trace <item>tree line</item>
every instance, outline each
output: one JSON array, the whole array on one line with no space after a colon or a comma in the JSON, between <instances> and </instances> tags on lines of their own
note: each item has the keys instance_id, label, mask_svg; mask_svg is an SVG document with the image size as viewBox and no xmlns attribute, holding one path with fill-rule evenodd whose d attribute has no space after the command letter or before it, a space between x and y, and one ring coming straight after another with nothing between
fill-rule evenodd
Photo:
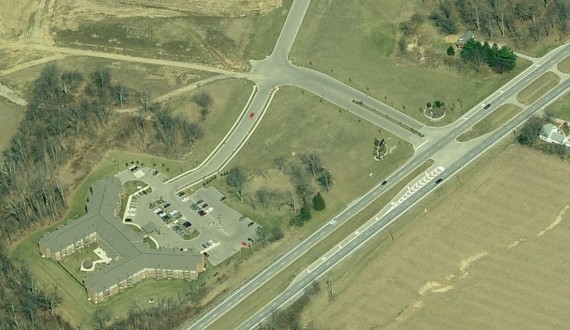
<instances>
[{"instance_id":1,"label":"tree line","mask_svg":"<svg viewBox=\"0 0 570 330\"><path fill-rule=\"evenodd\" d=\"M505 72L508 72L514 69L516 65L516 56L510 47L505 46L499 47L495 42L492 46L487 42L481 43L473 39L471 39L466 42L461 50L460 55L463 61L470 63L475 71L480 71L482 64L486 64L494 71L501 74Z\"/></svg>"},{"instance_id":2,"label":"tree line","mask_svg":"<svg viewBox=\"0 0 570 330\"><path fill-rule=\"evenodd\" d=\"M554 35L565 36L568 31L568 25L570 21L570 5L568 0L487 0L483 1L473 0L433 0L432 5L432 10L429 15L430 20L445 34L453 34L460 33L459 25L461 24L470 30L477 31L491 40L499 36L509 38L522 47L527 47L533 42L539 42L542 38Z\"/></svg>"},{"instance_id":3,"label":"tree line","mask_svg":"<svg viewBox=\"0 0 570 330\"><path fill-rule=\"evenodd\" d=\"M61 218L66 208L66 196L73 187L63 186L59 178L70 174L59 172L63 166L75 161L81 169L86 171L92 165L86 160L98 161L101 157L87 154L96 151L102 154L107 148L128 149L170 156L174 150L190 151L193 144L204 135L198 123L191 123L180 116L173 116L167 107L149 102L148 93L142 93L140 99L143 112L151 115L146 117L130 114L116 114L114 107L126 104L131 96L137 94L120 83L114 82L107 67L99 69L86 76L77 71L63 71L53 63L45 66L34 83L25 116L7 148L3 153L3 159L0 165L0 238L6 239L10 245L16 232L30 230L34 224L45 225Z\"/></svg>"}]
</instances>

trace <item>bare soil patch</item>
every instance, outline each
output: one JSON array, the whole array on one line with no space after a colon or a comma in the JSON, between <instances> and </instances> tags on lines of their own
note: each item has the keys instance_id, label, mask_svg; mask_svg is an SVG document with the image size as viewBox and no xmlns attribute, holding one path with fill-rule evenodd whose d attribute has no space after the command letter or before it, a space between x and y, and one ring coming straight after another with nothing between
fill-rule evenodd
<instances>
[{"instance_id":1,"label":"bare soil patch","mask_svg":"<svg viewBox=\"0 0 570 330\"><path fill-rule=\"evenodd\" d=\"M386 234L375 240L330 274L336 299L329 301L326 292L315 298L305 314L305 322L312 321L316 328L339 329L397 328L402 329L433 328L454 328L459 324L468 329L487 328L564 328L570 321L566 298L570 293L570 281L566 275L570 269L570 256L561 252L570 237L570 198L567 194L570 178L567 174L568 163L533 150L513 145L491 159L479 170L462 178L463 185L440 190L429 204L420 205L402 220L407 223L404 228L395 229L393 243Z\"/></svg>"}]
</instances>

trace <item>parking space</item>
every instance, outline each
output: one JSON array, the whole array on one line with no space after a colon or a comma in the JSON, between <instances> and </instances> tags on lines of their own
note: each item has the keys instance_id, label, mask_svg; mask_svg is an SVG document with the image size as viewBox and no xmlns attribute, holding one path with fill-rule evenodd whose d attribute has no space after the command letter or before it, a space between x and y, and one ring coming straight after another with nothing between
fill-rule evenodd
<instances>
[{"instance_id":1,"label":"parking space","mask_svg":"<svg viewBox=\"0 0 570 330\"><path fill-rule=\"evenodd\" d=\"M154 170L146 168L137 168L132 171L128 169L117 174L123 183L128 181L139 180L149 184L151 193L134 195L126 209L125 218L140 228L149 222L156 225L156 231L149 233L159 246L167 248L194 249L206 254L213 265L217 265L254 241L257 224L225 204L225 196L213 187L201 188L192 193L176 192L175 186L164 183L164 176Z\"/></svg>"}]
</instances>

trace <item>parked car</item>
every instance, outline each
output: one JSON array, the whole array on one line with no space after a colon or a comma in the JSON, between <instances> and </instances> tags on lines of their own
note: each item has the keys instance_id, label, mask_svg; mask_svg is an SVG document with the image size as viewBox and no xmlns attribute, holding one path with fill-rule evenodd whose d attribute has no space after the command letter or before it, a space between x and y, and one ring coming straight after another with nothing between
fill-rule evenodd
<instances>
[{"instance_id":1,"label":"parked car","mask_svg":"<svg viewBox=\"0 0 570 330\"><path fill-rule=\"evenodd\" d=\"M152 173L153 176L155 176L160 172L158 170L154 170Z\"/></svg>"},{"instance_id":2,"label":"parked car","mask_svg":"<svg viewBox=\"0 0 570 330\"><path fill-rule=\"evenodd\" d=\"M186 202L190 200L190 197L188 196L186 196L181 199L183 202Z\"/></svg>"},{"instance_id":3,"label":"parked car","mask_svg":"<svg viewBox=\"0 0 570 330\"><path fill-rule=\"evenodd\" d=\"M199 200L195 203L198 204L198 205L204 202L204 200L202 199Z\"/></svg>"},{"instance_id":4,"label":"parked car","mask_svg":"<svg viewBox=\"0 0 570 330\"><path fill-rule=\"evenodd\" d=\"M167 208L171 206L171 203L166 203L162 206L165 208Z\"/></svg>"},{"instance_id":5,"label":"parked car","mask_svg":"<svg viewBox=\"0 0 570 330\"><path fill-rule=\"evenodd\" d=\"M129 170L132 172L136 171L138 168L138 166L136 165L134 165L130 167L129 166Z\"/></svg>"},{"instance_id":6,"label":"parked car","mask_svg":"<svg viewBox=\"0 0 570 330\"><path fill-rule=\"evenodd\" d=\"M181 191L177 193L177 196L181 197L187 194L183 191Z\"/></svg>"},{"instance_id":7,"label":"parked car","mask_svg":"<svg viewBox=\"0 0 570 330\"><path fill-rule=\"evenodd\" d=\"M172 216L174 216L180 212L177 210L172 210L172 211L168 213Z\"/></svg>"},{"instance_id":8,"label":"parked car","mask_svg":"<svg viewBox=\"0 0 570 330\"><path fill-rule=\"evenodd\" d=\"M204 249L208 247L209 246L205 243L201 244L202 248L204 248Z\"/></svg>"},{"instance_id":9,"label":"parked car","mask_svg":"<svg viewBox=\"0 0 570 330\"><path fill-rule=\"evenodd\" d=\"M226 198L226 196L222 196L220 199L220 201L224 201Z\"/></svg>"},{"instance_id":10,"label":"parked car","mask_svg":"<svg viewBox=\"0 0 570 330\"><path fill-rule=\"evenodd\" d=\"M183 223L183 226L187 228L191 227L191 223L188 221L187 221Z\"/></svg>"},{"instance_id":11,"label":"parked car","mask_svg":"<svg viewBox=\"0 0 570 330\"><path fill-rule=\"evenodd\" d=\"M207 213L211 213L209 212L213 211L213 207L210 207L204 211Z\"/></svg>"},{"instance_id":12,"label":"parked car","mask_svg":"<svg viewBox=\"0 0 570 330\"><path fill-rule=\"evenodd\" d=\"M161 208L157 208L152 211L156 214L157 214L162 211Z\"/></svg>"},{"instance_id":13,"label":"parked car","mask_svg":"<svg viewBox=\"0 0 570 330\"><path fill-rule=\"evenodd\" d=\"M209 205L206 203L201 206L203 208L207 208Z\"/></svg>"},{"instance_id":14,"label":"parked car","mask_svg":"<svg viewBox=\"0 0 570 330\"><path fill-rule=\"evenodd\" d=\"M254 224L254 222L249 222L251 223L248 223L247 227L252 227Z\"/></svg>"},{"instance_id":15,"label":"parked car","mask_svg":"<svg viewBox=\"0 0 570 330\"><path fill-rule=\"evenodd\" d=\"M198 211L198 213L201 217L202 216L206 215L206 212L202 210Z\"/></svg>"},{"instance_id":16,"label":"parked car","mask_svg":"<svg viewBox=\"0 0 570 330\"><path fill-rule=\"evenodd\" d=\"M166 215L166 213L165 212L161 210L161 211L156 214L160 217L162 217Z\"/></svg>"},{"instance_id":17,"label":"parked car","mask_svg":"<svg viewBox=\"0 0 570 330\"><path fill-rule=\"evenodd\" d=\"M251 238L246 239L251 243L252 243L255 241Z\"/></svg>"}]
</instances>

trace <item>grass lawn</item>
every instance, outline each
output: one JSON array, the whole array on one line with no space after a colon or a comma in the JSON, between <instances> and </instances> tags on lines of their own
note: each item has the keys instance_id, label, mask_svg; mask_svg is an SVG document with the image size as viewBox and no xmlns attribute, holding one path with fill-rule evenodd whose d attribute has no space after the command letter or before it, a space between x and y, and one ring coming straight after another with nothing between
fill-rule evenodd
<instances>
[{"instance_id":1,"label":"grass lawn","mask_svg":"<svg viewBox=\"0 0 570 330\"><path fill-rule=\"evenodd\" d=\"M367 207L363 209L350 220L339 227L326 239L320 242L301 257L286 269L277 275L262 287L256 291L237 307L223 316L210 327L213 329L227 329L234 328L240 324L280 293L292 282L294 278L291 274L298 274L318 258L333 247L337 245L345 238L373 217L404 189L409 183L412 180L423 173L435 163L431 160L428 160L382 195Z\"/></svg>"},{"instance_id":2,"label":"grass lawn","mask_svg":"<svg viewBox=\"0 0 570 330\"><path fill-rule=\"evenodd\" d=\"M557 85L560 81L560 77L552 72L546 72L541 76L525 88L518 93L517 97L518 101L526 105L529 105L533 103Z\"/></svg>"},{"instance_id":3,"label":"grass lawn","mask_svg":"<svg viewBox=\"0 0 570 330\"><path fill-rule=\"evenodd\" d=\"M358 253L347 259L329 274L335 294L334 299L329 300L325 291L314 297L304 314L303 323L312 323L315 328L329 327L370 329L453 328L460 323L467 329L494 327L501 328L561 328L570 321L564 310L564 302L568 294L568 257L551 253L564 245L569 235L566 211L570 204L563 192L570 182L570 177L559 174L567 169L568 163L538 151L516 145L511 145L493 150L462 173L461 186L454 180L447 183L394 224L399 228L393 227L394 241L386 244L387 237L373 239ZM536 309L536 300L552 302L548 307Z\"/></svg>"},{"instance_id":4,"label":"grass lawn","mask_svg":"<svg viewBox=\"0 0 570 330\"><path fill-rule=\"evenodd\" d=\"M2 123L0 127L0 154L5 148L9 146L11 141L12 137L17 130L21 120L24 118L25 112L24 107L12 103L3 98L0 101L0 122ZM4 157L0 156L0 160Z\"/></svg>"},{"instance_id":5,"label":"grass lawn","mask_svg":"<svg viewBox=\"0 0 570 330\"><path fill-rule=\"evenodd\" d=\"M464 142L481 136L491 132L502 126L510 120L519 113L519 112L523 110L519 107L512 104L505 104L494 110L491 114L490 114L470 128L469 130L458 137L456 141Z\"/></svg>"},{"instance_id":6,"label":"grass lawn","mask_svg":"<svg viewBox=\"0 0 570 330\"><path fill-rule=\"evenodd\" d=\"M213 150L222 140L237 119L247 102L253 90L253 85L250 81L241 79L225 79L202 86L191 92L172 98L166 102L171 110L176 114L180 114L184 116L192 122L197 122L204 128L205 136L196 143L188 160L191 167L199 165ZM204 120L199 112L199 109L196 103L192 101L192 97L203 92L208 93L212 98L212 103L209 114Z\"/></svg>"},{"instance_id":7,"label":"grass lawn","mask_svg":"<svg viewBox=\"0 0 570 330\"><path fill-rule=\"evenodd\" d=\"M563 72L566 73L570 73L570 56L569 56L558 64L558 69Z\"/></svg>"},{"instance_id":8,"label":"grass lawn","mask_svg":"<svg viewBox=\"0 0 570 330\"><path fill-rule=\"evenodd\" d=\"M140 92L147 91L151 98L155 98L196 81L209 77L210 73L181 68L175 68L149 64L113 60L101 58L74 56L70 56L64 59L52 61L62 70L76 70L82 74L85 80L91 79L88 76L94 71L101 68L109 68L113 81L122 83L130 89ZM34 82L39 76L42 69L46 64L44 64L21 70L2 77L3 83L17 90L27 99L31 96ZM135 95L132 95L132 99L125 107L138 105L140 103Z\"/></svg>"},{"instance_id":9,"label":"grass lawn","mask_svg":"<svg viewBox=\"0 0 570 330\"><path fill-rule=\"evenodd\" d=\"M247 143L227 167L241 166L249 172L253 179L249 182L245 202L241 203L229 193L227 202L233 207L264 225L279 224L283 227L287 225L291 215L287 207L266 209L254 202L254 192L261 187L284 190L293 190L289 177L279 171L274 162L275 158L281 156L286 158L288 162L299 161L299 154L314 153L320 155L324 166L333 176L334 184L330 192L322 192L328 208L320 213L315 213L314 220L309 221L318 226L353 200L381 181L411 157L413 153L412 146L382 129L381 134L377 127L327 102L320 103L320 98L309 93L302 94L300 90L292 87L283 87L277 92L267 113ZM373 159L374 137L385 138L389 152L385 160L378 162ZM314 179L315 192L318 187Z\"/></svg>"},{"instance_id":10,"label":"grass lawn","mask_svg":"<svg viewBox=\"0 0 570 330\"><path fill-rule=\"evenodd\" d=\"M568 121L570 121L570 93L566 94L548 106L545 110L546 113L555 117Z\"/></svg>"},{"instance_id":11,"label":"grass lawn","mask_svg":"<svg viewBox=\"0 0 570 330\"><path fill-rule=\"evenodd\" d=\"M417 58L411 55L405 58L396 57L397 26L401 21L409 18L414 11L425 12L427 8L419 1L362 0L357 7L350 1L315 0L311 3L290 57L296 64L314 69L330 75L362 91L366 90L370 95L429 125L433 125L421 112L428 101L441 100L449 106L454 105L455 110L448 112L444 120L433 124L444 125L453 121L526 68L531 62L518 58L517 67L513 72L501 75L493 74L486 68L480 73L467 72L463 73L445 64L447 45L428 20L422 25L426 62L422 65Z\"/></svg>"}]
</instances>

